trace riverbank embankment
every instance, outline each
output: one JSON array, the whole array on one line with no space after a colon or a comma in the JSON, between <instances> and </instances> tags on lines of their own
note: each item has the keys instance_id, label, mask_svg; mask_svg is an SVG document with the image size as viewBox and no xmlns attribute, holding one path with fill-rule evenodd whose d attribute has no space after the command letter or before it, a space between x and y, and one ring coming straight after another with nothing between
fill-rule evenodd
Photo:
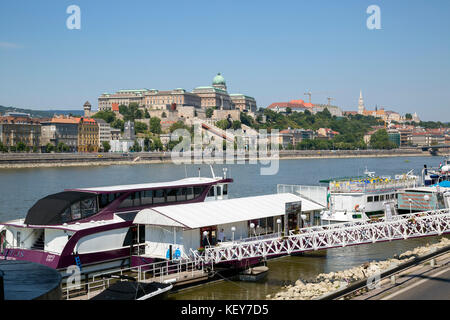
<instances>
[{"instance_id":1,"label":"riverbank embankment","mask_svg":"<svg viewBox=\"0 0 450 320\"><path fill-rule=\"evenodd\" d=\"M296 281L294 285L285 286L281 291L273 295L267 295L266 298L276 300L311 300L316 299L324 295L346 287L351 283L372 277L394 266L397 266L429 253L434 250L442 248L450 245L450 239L443 237L439 242L432 244L428 244L403 253L390 259L379 261L368 262L362 265L346 270L336 272L324 273L318 274L313 281L307 282L300 279Z\"/></svg>"},{"instance_id":2,"label":"riverbank embankment","mask_svg":"<svg viewBox=\"0 0 450 320\"><path fill-rule=\"evenodd\" d=\"M65 167L82 166L136 165L141 164L168 163L173 163L175 159L171 152L143 152L139 153L57 153L51 154L29 153L6 153L0 154L0 169L17 168ZM282 150L273 155L261 153L257 155L249 153L241 154L235 154L234 158L235 162L239 161L272 160L281 159L285 160L300 159L355 158L361 157L366 158L389 157L403 157L430 156L430 152L424 152L418 149L394 149L392 150L287 150ZM192 153L191 156L179 154L176 159L192 160L191 163L198 163L199 159L204 159L205 163L219 159L229 162L226 154L198 157Z\"/></svg>"}]
</instances>

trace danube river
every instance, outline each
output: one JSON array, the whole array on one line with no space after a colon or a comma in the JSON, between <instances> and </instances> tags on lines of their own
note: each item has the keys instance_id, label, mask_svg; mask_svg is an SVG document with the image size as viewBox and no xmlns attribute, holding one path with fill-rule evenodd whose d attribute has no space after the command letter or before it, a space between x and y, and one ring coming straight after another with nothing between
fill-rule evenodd
<instances>
[{"instance_id":1,"label":"danube river","mask_svg":"<svg viewBox=\"0 0 450 320\"><path fill-rule=\"evenodd\" d=\"M88 167L38 168L28 169L0 169L0 222L25 217L27 210L39 199L49 194L72 188L168 181L180 179L189 176L198 176L199 167L202 176L212 176L208 165L201 165L148 164L150 165L119 165ZM320 273L342 270L358 265L368 261L385 259L436 239L428 238L343 248L331 249L323 256L307 256L287 257L270 261L268 265L270 270L266 280L259 283L233 282L227 280L185 290L171 296L174 299L264 299L266 295L279 291L282 285L293 282L299 278L309 279ZM319 185L319 180L333 177L362 175L366 167L380 175L392 175L406 172L413 169L415 174L420 175L424 164L436 167L442 159L441 157L391 157L385 158L312 159L298 160L280 160L278 174L269 176L260 175L260 166L255 164L214 165L215 175L223 175L222 168L228 167L227 176L235 179L229 190L230 198L275 193L277 184L290 184Z\"/></svg>"}]
</instances>

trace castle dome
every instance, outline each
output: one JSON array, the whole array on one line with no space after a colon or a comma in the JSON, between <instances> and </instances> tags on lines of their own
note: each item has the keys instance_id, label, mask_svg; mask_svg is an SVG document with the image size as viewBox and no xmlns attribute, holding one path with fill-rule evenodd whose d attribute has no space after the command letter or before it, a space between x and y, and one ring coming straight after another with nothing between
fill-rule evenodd
<instances>
[{"instance_id":1,"label":"castle dome","mask_svg":"<svg viewBox=\"0 0 450 320\"><path fill-rule=\"evenodd\" d=\"M213 85L226 85L226 83L224 77L222 76L220 72L213 78Z\"/></svg>"}]
</instances>

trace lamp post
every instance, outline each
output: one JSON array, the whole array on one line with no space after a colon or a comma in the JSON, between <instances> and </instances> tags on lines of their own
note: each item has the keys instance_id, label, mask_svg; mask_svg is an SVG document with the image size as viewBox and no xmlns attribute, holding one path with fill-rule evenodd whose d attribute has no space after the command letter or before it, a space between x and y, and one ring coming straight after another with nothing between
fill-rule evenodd
<instances>
[{"instance_id":1,"label":"lamp post","mask_svg":"<svg viewBox=\"0 0 450 320\"><path fill-rule=\"evenodd\" d=\"M254 231L253 232L255 235L256 236L255 228L255 224L254 223L250 223L250 229Z\"/></svg>"},{"instance_id":2,"label":"lamp post","mask_svg":"<svg viewBox=\"0 0 450 320\"><path fill-rule=\"evenodd\" d=\"M424 197L424 199L428 204L428 206L431 212L432 208L431 210L429 199L430 201L430 196L428 195L424 195L423 199Z\"/></svg>"},{"instance_id":3,"label":"lamp post","mask_svg":"<svg viewBox=\"0 0 450 320\"><path fill-rule=\"evenodd\" d=\"M280 231L281 219L277 219L276 221L278 225L278 234L280 234Z\"/></svg>"},{"instance_id":4,"label":"lamp post","mask_svg":"<svg viewBox=\"0 0 450 320\"><path fill-rule=\"evenodd\" d=\"M412 212L412 206L411 208L412 204L412 200L410 197L408 200L410 207L410 215Z\"/></svg>"},{"instance_id":5,"label":"lamp post","mask_svg":"<svg viewBox=\"0 0 450 320\"><path fill-rule=\"evenodd\" d=\"M236 229L233 225L231 228L232 234L232 242L234 242L234 238Z\"/></svg>"}]
</instances>

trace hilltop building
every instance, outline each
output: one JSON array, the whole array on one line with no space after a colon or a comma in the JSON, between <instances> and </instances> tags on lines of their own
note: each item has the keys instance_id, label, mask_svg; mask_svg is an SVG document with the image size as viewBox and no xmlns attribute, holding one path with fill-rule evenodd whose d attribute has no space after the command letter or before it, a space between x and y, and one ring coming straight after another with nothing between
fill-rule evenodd
<instances>
[{"instance_id":1,"label":"hilltop building","mask_svg":"<svg viewBox=\"0 0 450 320\"><path fill-rule=\"evenodd\" d=\"M119 113L119 105L128 105L134 101L138 106L149 111L162 110L177 111L192 114L197 110L202 115L207 108L213 108L217 111L222 110L238 110L244 112L256 112L256 100L252 97L241 93L229 94L226 82L220 72L214 77L211 86L201 86L194 88L191 93L182 88L178 88L171 90L162 91L155 89L121 90L113 94L107 93L102 94L98 99L99 111L110 110ZM233 112L232 117L239 119ZM220 112L217 113L219 117Z\"/></svg>"},{"instance_id":2,"label":"hilltop building","mask_svg":"<svg viewBox=\"0 0 450 320\"><path fill-rule=\"evenodd\" d=\"M304 112L307 110L313 114L324 111L326 108L332 115L340 117L343 114L341 109L337 106L320 104L316 104L305 102L301 99L296 100L292 100L288 102L275 102L269 105L267 108L273 111L281 113L287 113L289 107L292 112Z\"/></svg>"},{"instance_id":3,"label":"hilltop building","mask_svg":"<svg viewBox=\"0 0 450 320\"><path fill-rule=\"evenodd\" d=\"M416 122L421 122L416 112L412 115L412 119L407 119L403 116L396 112L387 110L383 107L375 107L375 110L369 110L365 109L364 101L363 99L362 92L361 90L358 102L358 114L366 116L372 116L377 118L381 118L383 120L387 122L395 121L396 122L405 122L409 121Z\"/></svg>"}]
</instances>

